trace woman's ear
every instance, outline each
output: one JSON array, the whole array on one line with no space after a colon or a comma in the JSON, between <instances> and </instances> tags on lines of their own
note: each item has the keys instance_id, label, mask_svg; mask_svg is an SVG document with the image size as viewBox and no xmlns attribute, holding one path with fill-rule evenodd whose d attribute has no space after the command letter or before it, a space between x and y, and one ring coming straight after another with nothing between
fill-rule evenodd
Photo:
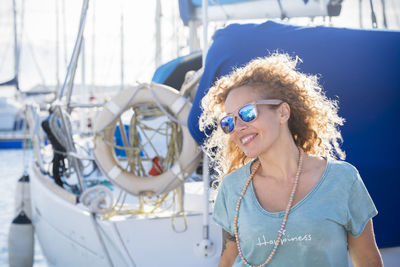
<instances>
[{"instance_id":1,"label":"woman's ear","mask_svg":"<svg viewBox=\"0 0 400 267\"><path fill-rule=\"evenodd\" d=\"M282 124L288 121L290 117L290 106L285 102L284 102L279 106L278 110L280 122Z\"/></svg>"}]
</instances>

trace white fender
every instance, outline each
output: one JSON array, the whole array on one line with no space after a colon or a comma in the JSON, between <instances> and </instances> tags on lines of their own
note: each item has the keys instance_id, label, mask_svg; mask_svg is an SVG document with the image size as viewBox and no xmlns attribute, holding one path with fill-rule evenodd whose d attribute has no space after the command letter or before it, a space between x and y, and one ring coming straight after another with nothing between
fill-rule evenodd
<instances>
[{"instance_id":1,"label":"white fender","mask_svg":"<svg viewBox=\"0 0 400 267\"><path fill-rule=\"evenodd\" d=\"M153 83L151 84L144 84L122 91L108 102L104 106L103 110L99 113L94 123L95 140L94 155L97 163L102 170L109 178L114 183L134 195L150 195L166 193L174 189L182 183L195 169L198 164L199 158L199 148L185 125L181 125L182 131L182 150L178 160L173 167L157 176L147 177L139 177L120 168L117 159L114 154L114 148L106 143L105 140L112 140L114 133L116 121L123 112L134 105L142 104L155 103L159 102L164 107L166 107L173 112L173 116L182 122L186 122L191 108L191 103L183 99L176 90L168 86ZM153 98L153 93L156 95L157 101Z\"/></svg>"},{"instance_id":2,"label":"white fender","mask_svg":"<svg viewBox=\"0 0 400 267\"><path fill-rule=\"evenodd\" d=\"M21 211L25 211L24 212L29 219L32 219L31 201L30 192L30 186L29 175L25 174L18 180L18 181L15 192L14 207L14 217L16 217Z\"/></svg>"},{"instance_id":3,"label":"white fender","mask_svg":"<svg viewBox=\"0 0 400 267\"><path fill-rule=\"evenodd\" d=\"M29 219L22 210L19 215L15 217L10 227L8 238L8 251L9 267L29 267L33 266L34 254L34 231L33 226L30 219Z\"/></svg>"}]
</instances>

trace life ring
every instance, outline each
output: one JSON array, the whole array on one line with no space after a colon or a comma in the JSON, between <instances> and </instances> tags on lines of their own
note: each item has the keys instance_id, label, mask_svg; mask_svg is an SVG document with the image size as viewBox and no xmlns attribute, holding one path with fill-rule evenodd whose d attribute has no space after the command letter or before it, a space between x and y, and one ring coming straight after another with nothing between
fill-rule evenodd
<instances>
[{"instance_id":1,"label":"life ring","mask_svg":"<svg viewBox=\"0 0 400 267\"><path fill-rule=\"evenodd\" d=\"M196 168L200 159L200 150L195 141L191 136L186 125L186 121L191 108L191 102L180 95L178 91L168 86L155 83L143 84L122 91L105 104L103 109L98 115L95 121L93 129L95 133L94 144L94 156L97 163L100 168L108 177L111 181L128 192L137 196L142 195L151 196L166 193L181 185L184 181ZM158 175L147 177L136 176L120 167L118 159L115 154L113 147L106 142L107 138L113 138L115 127L120 115L130 108L137 105L153 104L157 103L165 112L168 108L169 116L181 122L182 140L181 151L178 159L172 167Z\"/></svg>"}]
</instances>

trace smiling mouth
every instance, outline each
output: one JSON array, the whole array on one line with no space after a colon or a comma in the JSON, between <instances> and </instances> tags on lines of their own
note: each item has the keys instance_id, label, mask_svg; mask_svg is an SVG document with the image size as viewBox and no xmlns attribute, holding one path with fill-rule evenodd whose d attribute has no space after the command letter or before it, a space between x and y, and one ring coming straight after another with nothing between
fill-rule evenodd
<instances>
[{"instance_id":1,"label":"smiling mouth","mask_svg":"<svg viewBox=\"0 0 400 267\"><path fill-rule=\"evenodd\" d=\"M250 134L252 135L247 135L243 137L240 139L242 144L242 145L246 145L250 143L257 135L258 134Z\"/></svg>"}]
</instances>

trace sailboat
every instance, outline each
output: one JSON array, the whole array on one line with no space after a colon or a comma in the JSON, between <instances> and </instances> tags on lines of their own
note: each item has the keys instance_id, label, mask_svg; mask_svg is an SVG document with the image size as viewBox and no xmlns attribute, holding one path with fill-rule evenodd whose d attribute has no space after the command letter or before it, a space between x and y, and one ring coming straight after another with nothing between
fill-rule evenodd
<instances>
[{"instance_id":1,"label":"sailboat","mask_svg":"<svg viewBox=\"0 0 400 267\"><path fill-rule=\"evenodd\" d=\"M20 69L22 42L23 10L18 10L19 7L16 0L12 1L12 12L6 9L3 11L12 14L12 33L8 33L11 40L13 53L8 53L8 45L4 52L3 59L7 59L7 55L10 60L4 60L1 65L6 66L12 62L13 66L12 71L11 78L7 77L6 81L0 81L0 118L0 149L9 149L22 148L29 138L28 127L25 117L24 102L33 102L40 103L44 105L53 98L54 91L44 84L38 85L28 90L21 89L20 78L21 67ZM6 42L10 38L3 38ZM7 71L2 72L7 74Z\"/></svg>"},{"instance_id":2,"label":"sailboat","mask_svg":"<svg viewBox=\"0 0 400 267\"><path fill-rule=\"evenodd\" d=\"M11 97L9 95L5 95L0 97L0 114L1 118L0 125L0 148L13 148L17 147L22 148L22 141L27 135L23 131L23 105L19 103L17 98ZM0 82L0 89L9 89L11 88L19 91L19 79L18 75L19 63L19 50L17 38L17 19L15 1L13 3L13 38L14 47L13 45L14 65L14 73L12 78L6 81Z\"/></svg>"},{"instance_id":3,"label":"sailboat","mask_svg":"<svg viewBox=\"0 0 400 267\"><path fill-rule=\"evenodd\" d=\"M189 132L191 126L190 115L196 102L191 103L189 90L202 86L217 77L216 69L209 66L214 54L202 55L204 69L195 70L195 74L187 76L180 89L164 85L161 77L157 82L141 83L122 91L102 106L73 102L73 82L82 43L89 0L83 2L77 38L63 86L51 108L47 123L50 146L45 146L37 133L44 124L38 117L38 108L34 104L27 107L35 159L29 172L30 178L32 223L44 255L49 266L217 266L222 245L221 228L211 221L213 198L209 180L207 159L203 157L203 179L199 181L195 171L200 163L202 152ZM260 18L337 15L339 4L334 8L327 6L335 1L300 1L292 5L283 1L234 1L223 8L224 16L231 7L236 11L261 10L256 4L262 2L275 12L269 13L261 12ZM199 40L195 35L199 17L203 16L203 25L207 25L207 12L196 3L180 1L181 10L186 9L192 16L186 18L192 34L191 40ZM96 109L97 115L92 124L93 134L80 135L74 126L72 114ZM204 32L203 50L207 51L207 32ZM292 9L286 9L280 2L285 3ZM313 11L309 11L309 6L314 6ZM208 5L203 0L203 7Z\"/></svg>"}]
</instances>

